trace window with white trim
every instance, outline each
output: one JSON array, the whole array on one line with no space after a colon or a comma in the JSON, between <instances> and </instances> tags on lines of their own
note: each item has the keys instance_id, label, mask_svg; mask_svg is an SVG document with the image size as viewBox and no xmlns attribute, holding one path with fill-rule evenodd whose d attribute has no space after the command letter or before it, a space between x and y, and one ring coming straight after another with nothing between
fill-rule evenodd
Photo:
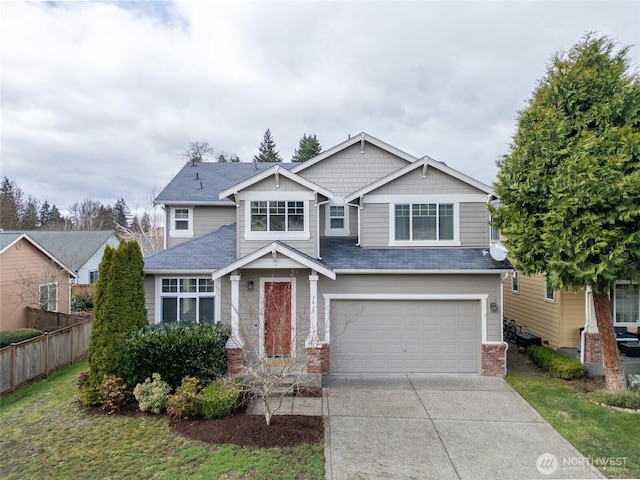
<instances>
[{"instance_id":1,"label":"window with white trim","mask_svg":"<svg viewBox=\"0 0 640 480\"><path fill-rule=\"evenodd\" d=\"M519 293L519 282L518 273L517 271L513 271L511 275L511 289L512 293Z\"/></svg>"},{"instance_id":2,"label":"window with white trim","mask_svg":"<svg viewBox=\"0 0 640 480\"><path fill-rule=\"evenodd\" d=\"M305 201L251 201L250 206L250 230L253 232L301 232L305 231Z\"/></svg>"},{"instance_id":3,"label":"window with white trim","mask_svg":"<svg viewBox=\"0 0 640 480\"><path fill-rule=\"evenodd\" d=\"M193 237L193 209L184 207L171 208L171 222L170 235L174 237Z\"/></svg>"},{"instance_id":4,"label":"window with white trim","mask_svg":"<svg viewBox=\"0 0 640 480\"><path fill-rule=\"evenodd\" d=\"M395 241L450 241L454 240L454 204L448 203L413 203L409 204L395 204L394 211Z\"/></svg>"},{"instance_id":5,"label":"window with white trim","mask_svg":"<svg viewBox=\"0 0 640 480\"><path fill-rule=\"evenodd\" d=\"M629 283L617 283L614 287L612 307L613 309L614 324L640 324L640 285Z\"/></svg>"},{"instance_id":6,"label":"window with white trim","mask_svg":"<svg viewBox=\"0 0 640 480\"><path fill-rule=\"evenodd\" d=\"M92 270L90 271L89 272L89 283L92 284L96 283L98 279L98 270Z\"/></svg>"},{"instance_id":7,"label":"window with white trim","mask_svg":"<svg viewBox=\"0 0 640 480\"><path fill-rule=\"evenodd\" d=\"M206 323L215 323L215 295L214 282L209 278L161 278L160 313L159 318L162 323L183 322Z\"/></svg>"},{"instance_id":8,"label":"window with white trim","mask_svg":"<svg viewBox=\"0 0 640 480\"><path fill-rule=\"evenodd\" d=\"M547 279L547 277L545 274L544 285L544 297L545 301L553 303L555 303L555 291L549 287Z\"/></svg>"},{"instance_id":9,"label":"window with white trim","mask_svg":"<svg viewBox=\"0 0 640 480\"><path fill-rule=\"evenodd\" d=\"M329 225L330 229L345 229L345 207L342 205L330 205L329 210Z\"/></svg>"},{"instance_id":10,"label":"window with white trim","mask_svg":"<svg viewBox=\"0 0 640 480\"><path fill-rule=\"evenodd\" d=\"M58 287L57 283L39 284L39 302L41 310L50 311L58 311Z\"/></svg>"}]
</instances>

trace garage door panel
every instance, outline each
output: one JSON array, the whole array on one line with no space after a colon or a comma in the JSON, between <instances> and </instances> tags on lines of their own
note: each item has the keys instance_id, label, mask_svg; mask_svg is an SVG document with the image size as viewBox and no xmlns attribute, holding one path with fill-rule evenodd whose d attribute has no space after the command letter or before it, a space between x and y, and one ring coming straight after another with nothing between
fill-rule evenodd
<instances>
[{"instance_id":1,"label":"garage door panel","mask_svg":"<svg viewBox=\"0 0 640 480\"><path fill-rule=\"evenodd\" d=\"M418 373L453 372L479 372L480 330L480 301L437 300L333 300L331 310L331 371L337 373L393 373L414 372Z\"/></svg>"}]
</instances>

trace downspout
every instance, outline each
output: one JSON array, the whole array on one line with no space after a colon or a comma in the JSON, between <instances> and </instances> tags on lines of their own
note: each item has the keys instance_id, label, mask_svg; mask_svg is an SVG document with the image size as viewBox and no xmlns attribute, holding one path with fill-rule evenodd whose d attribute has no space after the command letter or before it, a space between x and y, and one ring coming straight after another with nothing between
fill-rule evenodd
<instances>
[{"instance_id":1,"label":"downspout","mask_svg":"<svg viewBox=\"0 0 640 480\"><path fill-rule=\"evenodd\" d=\"M360 204L347 203L347 205L358 208L357 209L358 217L357 227L358 225L358 234L357 238L358 238L356 246L361 246L361 211L362 197L360 197Z\"/></svg>"},{"instance_id":2,"label":"downspout","mask_svg":"<svg viewBox=\"0 0 640 480\"><path fill-rule=\"evenodd\" d=\"M160 204L160 206L164 213L164 221L165 225L163 237L163 249L166 250L167 248L167 237L169 234L169 230L170 224L168 227L167 222L167 214L165 206L165 204Z\"/></svg>"},{"instance_id":3,"label":"downspout","mask_svg":"<svg viewBox=\"0 0 640 480\"><path fill-rule=\"evenodd\" d=\"M509 273L505 273L503 278L501 282L500 297L500 309L503 323L504 321L504 282L507 280ZM509 348L508 342L504 342L504 327L501 330L501 341L505 346L505 361L506 359L506 354Z\"/></svg>"},{"instance_id":4,"label":"downspout","mask_svg":"<svg viewBox=\"0 0 640 480\"><path fill-rule=\"evenodd\" d=\"M316 237L317 259L322 260L320 253L320 206L324 205L331 202L331 199L321 202L317 202L318 193L314 191L316 200L315 206L316 208L316 217L317 215L316 224L317 232Z\"/></svg>"},{"instance_id":5,"label":"downspout","mask_svg":"<svg viewBox=\"0 0 640 480\"><path fill-rule=\"evenodd\" d=\"M591 314L591 295L592 293L591 286L587 286L585 290L585 321L583 329L580 336L580 361L584 366L585 362L585 342L587 330L589 326Z\"/></svg>"}]
</instances>

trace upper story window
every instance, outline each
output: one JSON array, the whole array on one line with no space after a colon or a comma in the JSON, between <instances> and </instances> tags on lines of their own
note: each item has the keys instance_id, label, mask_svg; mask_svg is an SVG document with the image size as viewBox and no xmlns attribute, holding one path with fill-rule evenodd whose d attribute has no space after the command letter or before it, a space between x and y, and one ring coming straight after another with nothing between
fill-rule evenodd
<instances>
[{"instance_id":1,"label":"upper story window","mask_svg":"<svg viewBox=\"0 0 640 480\"><path fill-rule=\"evenodd\" d=\"M89 283L92 284L96 283L98 279L98 270L92 270L90 271L89 272Z\"/></svg>"},{"instance_id":2,"label":"upper story window","mask_svg":"<svg viewBox=\"0 0 640 480\"><path fill-rule=\"evenodd\" d=\"M329 218L330 226L329 224L330 229L345 229L345 206L332 205L329 209Z\"/></svg>"},{"instance_id":3,"label":"upper story window","mask_svg":"<svg viewBox=\"0 0 640 480\"><path fill-rule=\"evenodd\" d=\"M418 243L423 242L427 243L454 242L456 238L456 205L452 203L406 203L393 205L393 229L392 244L403 244L407 242Z\"/></svg>"},{"instance_id":4,"label":"upper story window","mask_svg":"<svg viewBox=\"0 0 640 480\"><path fill-rule=\"evenodd\" d=\"M193 209L181 207L180 208L171 208L171 222L170 235L176 237L193 237Z\"/></svg>"},{"instance_id":5,"label":"upper story window","mask_svg":"<svg viewBox=\"0 0 640 480\"><path fill-rule=\"evenodd\" d=\"M163 278L161 282L160 305L160 313L159 318L162 323L180 322L215 323L215 293L213 281L209 278Z\"/></svg>"},{"instance_id":6,"label":"upper story window","mask_svg":"<svg viewBox=\"0 0 640 480\"><path fill-rule=\"evenodd\" d=\"M251 231L257 232L261 231L272 232L295 232L304 231L304 202L300 201L251 201Z\"/></svg>"},{"instance_id":7,"label":"upper story window","mask_svg":"<svg viewBox=\"0 0 640 480\"><path fill-rule=\"evenodd\" d=\"M48 311L58 311L58 289L57 283L39 284L39 297L40 309Z\"/></svg>"},{"instance_id":8,"label":"upper story window","mask_svg":"<svg viewBox=\"0 0 640 480\"><path fill-rule=\"evenodd\" d=\"M324 235L329 236L345 236L349 235L349 208L344 204L344 200L341 198L339 199L335 199L330 203L325 206L325 222Z\"/></svg>"},{"instance_id":9,"label":"upper story window","mask_svg":"<svg viewBox=\"0 0 640 480\"><path fill-rule=\"evenodd\" d=\"M618 283L614 286L613 303L613 311L614 323L631 323L636 324L640 323L640 285L628 283Z\"/></svg>"}]
</instances>

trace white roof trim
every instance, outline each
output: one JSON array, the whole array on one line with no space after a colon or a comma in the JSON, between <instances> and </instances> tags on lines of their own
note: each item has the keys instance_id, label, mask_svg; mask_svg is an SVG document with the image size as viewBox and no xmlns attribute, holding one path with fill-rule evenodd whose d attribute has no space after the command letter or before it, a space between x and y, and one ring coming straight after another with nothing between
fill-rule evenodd
<instances>
[{"instance_id":1,"label":"white roof trim","mask_svg":"<svg viewBox=\"0 0 640 480\"><path fill-rule=\"evenodd\" d=\"M274 166L255 175L219 193L219 198L223 199L232 195L273 175L281 175L303 186L328 198L333 198L333 193L326 189L304 178L299 176L287 169L282 168L278 165L274 165Z\"/></svg>"},{"instance_id":2,"label":"white roof trim","mask_svg":"<svg viewBox=\"0 0 640 480\"><path fill-rule=\"evenodd\" d=\"M364 140L365 141L394 155L411 163L417 161L418 157L413 156L374 137L362 131L360 134L355 135L343 142L323 152L309 160L291 169L292 172L297 173L343 150Z\"/></svg>"},{"instance_id":3,"label":"white roof trim","mask_svg":"<svg viewBox=\"0 0 640 480\"><path fill-rule=\"evenodd\" d=\"M78 278L77 274L65 265L53 255L27 234L23 233L16 239L4 248L0 253L3 253L12 246L19 242L20 240L24 239L28 241L42 253L49 258L61 268L74 278Z\"/></svg>"},{"instance_id":4,"label":"white roof trim","mask_svg":"<svg viewBox=\"0 0 640 480\"><path fill-rule=\"evenodd\" d=\"M420 167L428 166L436 169L478 189L487 194L494 194L493 189L487 185L452 168L427 156L421 159L396 171L345 197L345 202L350 202L379 188L408 173Z\"/></svg>"},{"instance_id":5,"label":"white roof trim","mask_svg":"<svg viewBox=\"0 0 640 480\"><path fill-rule=\"evenodd\" d=\"M278 242L274 242L230 264L225 267L213 272L212 277L214 280L220 278L261 258L266 255L279 253L295 261L308 268L316 271L333 280L336 278L336 274L332 270L325 267L320 264L310 260L304 256Z\"/></svg>"}]
</instances>

